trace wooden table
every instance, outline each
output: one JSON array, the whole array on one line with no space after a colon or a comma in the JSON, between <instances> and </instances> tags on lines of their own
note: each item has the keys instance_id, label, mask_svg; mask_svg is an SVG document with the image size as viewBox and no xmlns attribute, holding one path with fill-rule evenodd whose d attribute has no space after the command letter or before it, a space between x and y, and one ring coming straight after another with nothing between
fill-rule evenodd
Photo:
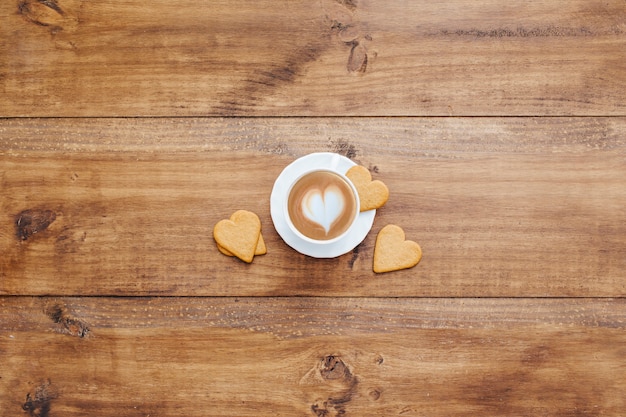
<instances>
[{"instance_id":1,"label":"wooden table","mask_svg":"<svg viewBox=\"0 0 626 417\"><path fill-rule=\"evenodd\" d=\"M0 416L394 416L624 416L626 396L626 2L619 0L510 2L504 0L421 2L381 0L250 1L132 0L6 0L0 7ZM377 213L371 233L353 251L333 259L313 259L285 245L271 222L269 199L274 180L286 165L304 154L335 151L364 166L391 189L390 201ZM247 264L219 253L212 238L213 225L239 208L258 213L268 253ZM397 224L423 248L423 260L412 269L383 274L371 271L376 233L387 224Z\"/></svg>"}]
</instances>

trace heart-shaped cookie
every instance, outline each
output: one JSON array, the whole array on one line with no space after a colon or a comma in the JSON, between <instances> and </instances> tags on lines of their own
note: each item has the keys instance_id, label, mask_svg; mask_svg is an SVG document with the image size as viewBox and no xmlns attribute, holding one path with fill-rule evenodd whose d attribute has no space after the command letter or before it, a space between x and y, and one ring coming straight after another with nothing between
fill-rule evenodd
<instances>
[{"instance_id":1,"label":"heart-shaped cookie","mask_svg":"<svg viewBox=\"0 0 626 417\"><path fill-rule=\"evenodd\" d=\"M213 235L217 245L229 252L243 261L248 263L252 262L258 244L261 231L261 224L260 220L256 214L245 210L238 210L231 216L229 220L224 219L220 221L214 226Z\"/></svg>"},{"instance_id":2,"label":"heart-shaped cookie","mask_svg":"<svg viewBox=\"0 0 626 417\"><path fill-rule=\"evenodd\" d=\"M356 188L359 195L360 205L360 212L380 208L388 201L389 193L387 186L382 181L378 180L373 181L369 170L363 166L357 165L352 167L347 171L346 175L352 182Z\"/></svg>"},{"instance_id":3,"label":"heart-shaped cookie","mask_svg":"<svg viewBox=\"0 0 626 417\"><path fill-rule=\"evenodd\" d=\"M267 248L264 241L263 237L261 232L261 234L259 234L259 240L258 240L254 255L256 256L259 255L265 255L267 252ZM227 256L235 256L235 255L218 244L217 243L217 247L219 251L223 254Z\"/></svg>"},{"instance_id":4,"label":"heart-shaped cookie","mask_svg":"<svg viewBox=\"0 0 626 417\"><path fill-rule=\"evenodd\" d=\"M377 236L374 252L373 270L377 273L387 272L410 268L416 265L420 262L422 255L421 247L414 241L405 240L405 233L399 226L393 225L387 225L380 230Z\"/></svg>"}]
</instances>

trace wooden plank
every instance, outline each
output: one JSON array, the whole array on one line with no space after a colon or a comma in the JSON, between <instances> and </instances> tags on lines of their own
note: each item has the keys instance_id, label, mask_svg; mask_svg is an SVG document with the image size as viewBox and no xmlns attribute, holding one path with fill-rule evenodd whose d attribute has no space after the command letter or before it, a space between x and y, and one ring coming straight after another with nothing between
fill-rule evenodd
<instances>
[{"instance_id":1,"label":"wooden plank","mask_svg":"<svg viewBox=\"0 0 626 417\"><path fill-rule=\"evenodd\" d=\"M626 4L621 0L561 0L512 4L507 0L423 2L320 0L314 1L267 0L241 1L153 0L147 7L144 1L14 0L0 2L0 116L51 116L370 115L626 115L623 87L626 83Z\"/></svg>"},{"instance_id":2,"label":"wooden plank","mask_svg":"<svg viewBox=\"0 0 626 417\"><path fill-rule=\"evenodd\" d=\"M558 299L457 299L201 298L40 298L2 297L0 307L0 417L20 414L82 416L96 408L101 416L167 415L172 416L283 416L394 415L419 416L512 415L589 416L618 415L625 409L626 300Z\"/></svg>"},{"instance_id":3,"label":"wooden plank","mask_svg":"<svg viewBox=\"0 0 626 417\"><path fill-rule=\"evenodd\" d=\"M0 121L0 293L20 295L233 295L450 296L625 296L626 259L626 118L565 118L303 119L271 119L13 119ZM269 212L269 198L274 181L284 167L298 157L314 151L331 151L348 155L388 185L392 194L386 206L378 211L372 231L354 251L334 259L320 260L301 255L286 245L274 229ZM238 209L254 210L260 217L269 253L248 265L219 253L212 238L212 226ZM376 233L387 224L396 224L423 247L424 257L414 269L374 275L372 265ZM39 215L30 228L17 223Z\"/></svg>"}]
</instances>

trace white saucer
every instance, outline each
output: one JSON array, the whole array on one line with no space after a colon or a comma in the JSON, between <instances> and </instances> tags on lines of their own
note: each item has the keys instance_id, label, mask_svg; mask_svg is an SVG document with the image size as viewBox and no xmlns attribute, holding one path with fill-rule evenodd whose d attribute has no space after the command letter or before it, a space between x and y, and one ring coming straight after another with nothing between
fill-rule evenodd
<instances>
[{"instance_id":1,"label":"white saucer","mask_svg":"<svg viewBox=\"0 0 626 417\"><path fill-rule=\"evenodd\" d=\"M377 210L371 210L359 213L355 227L343 238L335 242L320 246L303 240L293 233L284 219L284 201L287 197L287 191L292 181L303 173L314 168L322 168L345 174L355 163L344 156L334 153L312 153L295 160L284 169L276 180L270 198L270 210L275 229L282 238L290 247L303 254L317 258L333 258L344 254L350 251L363 241L371 229Z\"/></svg>"}]
</instances>

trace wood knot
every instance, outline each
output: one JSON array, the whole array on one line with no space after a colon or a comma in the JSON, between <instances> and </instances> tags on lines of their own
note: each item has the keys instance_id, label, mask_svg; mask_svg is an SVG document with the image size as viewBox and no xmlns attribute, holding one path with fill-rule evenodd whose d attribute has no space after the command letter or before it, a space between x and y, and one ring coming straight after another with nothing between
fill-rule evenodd
<instances>
[{"instance_id":1,"label":"wood knot","mask_svg":"<svg viewBox=\"0 0 626 417\"><path fill-rule=\"evenodd\" d=\"M380 398L381 394L381 390L376 388L371 390L370 390L368 394L370 398L374 401L376 401Z\"/></svg>"},{"instance_id":2,"label":"wood knot","mask_svg":"<svg viewBox=\"0 0 626 417\"><path fill-rule=\"evenodd\" d=\"M323 359L321 368L320 373L324 379L328 380L349 379L352 375L344 363L341 359L333 355L329 355Z\"/></svg>"},{"instance_id":3,"label":"wood knot","mask_svg":"<svg viewBox=\"0 0 626 417\"><path fill-rule=\"evenodd\" d=\"M310 408L311 412L318 417L335 417L347 414L346 410L350 405L357 392L359 382L358 379L344 362L338 355L327 355L322 358L315 367L308 372L303 381L309 381L312 387L315 387L315 399Z\"/></svg>"},{"instance_id":4,"label":"wood knot","mask_svg":"<svg viewBox=\"0 0 626 417\"><path fill-rule=\"evenodd\" d=\"M46 380L37 387L33 393L29 392L26 396L26 400L22 407L23 410L28 412L31 417L47 417L49 414L51 406L51 401L57 397L56 392L52 386L50 380Z\"/></svg>"},{"instance_id":5,"label":"wood knot","mask_svg":"<svg viewBox=\"0 0 626 417\"><path fill-rule=\"evenodd\" d=\"M47 229L56 219L56 215L52 210L32 209L27 209L18 214L15 221L17 237L22 240L26 240L35 234Z\"/></svg>"},{"instance_id":6,"label":"wood knot","mask_svg":"<svg viewBox=\"0 0 626 417\"><path fill-rule=\"evenodd\" d=\"M354 160L358 153L358 149L352 144L347 141L341 139L341 140L334 141L329 144L333 152L344 156L352 160Z\"/></svg>"},{"instance_id":7,"label":"wood knot","mask_svg":"<svg viewBox=\"0 0 626 417\"><path fill-rule=\"evenodd\" d=\"M90 330L88 326L83 321L71 316L65 307L59 304L55 304L50 306L46 309L46 313L53 322L61 325L62 327L61 332L73 336L83 338L87 336Z\"/></svg>"},{"instance_id":8,"label":"wood knot","mask_svg":"<svg viewBox=\"0 0 626 417\"><path fill-rule=\"evenodd\" d=\"M364 74L367 70L369 55L375 55L375 53L369 54L367 45L372 41L372 36L361 26L365 26L356 19L357 3L352 0L322 0L322 6L330 22L330 29L337 34L338 39L344 44L350 48L348 60L346 66L348 73L357 75Z\"/></svg>"},{"instance_id":9,"label":"wood knot","mask_svg":"<svg viewBox=\"0 0 626 417\"><path fill-rule=\"evenodd\" d=\"M360 43L357 39L350 44L352 45L349 56L348 60L347 67L348 72L355 74L361 74L365 73L367 69L368 59L368 55L366 46L361 42Z\"/></svg>"},{"instance_id":10,"label":"wood knot","mask_svg":"<svg viewBox=\"0 0 626 417\"><path fill-rule=\"evenodd\" d=\"M71 32L75 30L78 23L78 18L67 9L72 7L77 0L64 0L60 2L59 0L20 0L17 5L18 13L26 20L39 26L48 27L51 33L55 34L63 30Z\"/></svg>"}]
</instances>

